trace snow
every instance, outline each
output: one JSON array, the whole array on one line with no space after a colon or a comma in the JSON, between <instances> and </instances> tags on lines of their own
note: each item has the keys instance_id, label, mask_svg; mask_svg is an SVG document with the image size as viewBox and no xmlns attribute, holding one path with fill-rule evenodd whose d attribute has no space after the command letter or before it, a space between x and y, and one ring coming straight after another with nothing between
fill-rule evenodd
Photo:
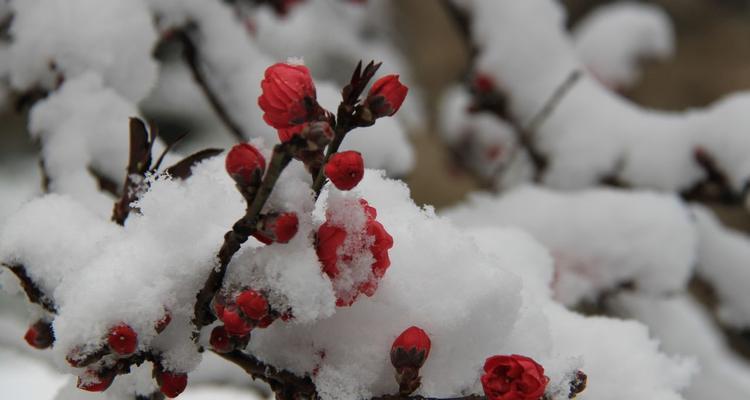
<instances>
[{"instance_id":1,"label":"snow","mask_svg":"<svg viewBox=\"0 0 750 400\"><path fill-rule=\"evenodd\" d=\"M697 275L711 284L715 290L720 302L718 314L722 322L737 328L745 328L750 327L750 299L747 289L747 282L750 282L750 270L747 266L746 258L750 256L750 238L744 233L724 227L709 209L695 204L692 208L699 238Z\"/></svg>"},{"instance_id":2,"label":"snow","mask_svg":"<svg viewBox=\"0 0 750 400\"><path fill-rule=\"evenodd\" d=\"M105 85L113 88L128 100L135 101L144 98L155 83L157 76L157 65L151 54L157 38L150 13L142 0L123 1L113 0L24 0L11 3L14 13L10 32L14 39L9 49L9 71L11 88L20 91L41 88L47 90L56 89L58 78L73 79L87 73L95 73L101 76Z\"/></svg>"},{"instance_id":3,"label":"snow","mask_svg":"<svg viewBox=\"0 0 750 400\"><path fill-rule=\"evenodd\" d=\"M610 92L587 73L571 88L554 111L536 133L537 146L550 162L542 182L557 188L581 188L595 184L605 176L615 176L627 184L669 191L687 190L706 176L693 158L697 149L706 150L715 160L718 168L727 173L731 189L739 193L750 176L750 164L743 155L750 151L750 143L740 127L750 124L750 115L744 111L750 106L750 95L743 93L732 94L706 108L674 112L655 111L638 106ZM510 94L512 112L519 121L526 122L537 113L571 72L585 69L575 50L572 39L565 30L562 6L551 0L531 0L520 2L500 2L492 0L475 0L473 4L472 36L480 48L476 69L490 76Z\"/></svg>"},{"instance_id":4,"label":"snow","mask_svg":"<svg viewBox=\"0 0 750 400\"><path fill-rule=\"evenodd\" d=\"M629 282L633 282L640 292L655 294L682 291L691 275L696 258L697 236L687 209L679 200L671 196L647 192L638 192L609 189L595 189L572 193L561 193L540 187L523 186L499 196L475 194L463 205L447 210L443 214L461 226L491 227L496 226L513 226L527 231L548 248L554 257L557 276L554 285L556 298L565 304L573 305L584 299L593 300L601 293Z\"/></svg>"},{"instance_id":5,"label":"snow","mask_svg":"<svg viewBox=\"0 0 750 400\"><path fill-rule=\"evenodd\" d=\"M595 77L605 85L613 89L628 87L635 83L640 76L640 63L647 59L664 59L672 56L675 50L674 35L672 23L665 11L655 5L626 1L622 1L596 8L576 25L572 34L576 51Z\"/></svg>"}]
</instances>

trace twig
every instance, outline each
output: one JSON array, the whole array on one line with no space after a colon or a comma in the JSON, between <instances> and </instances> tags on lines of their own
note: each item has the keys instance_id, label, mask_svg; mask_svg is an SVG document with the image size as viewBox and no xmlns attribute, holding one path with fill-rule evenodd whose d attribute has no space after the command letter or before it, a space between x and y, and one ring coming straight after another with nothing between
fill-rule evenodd
<instances>
[{"instance_id":1,"label":"twig","mask_svg":"<svg viewBox=\"0 0 750 400\"><path fill-rule=\"evenodd\" d=\"M569 73L566 79L557 87L553 93L544 104L540 111L536 113L524 127L523 131L533 135L552 113L556 108L564 97L583 75L581 70L576 69Z\"/></svg>"},{"instance_id":2,"label":"twig","mask_svg":"<svg viewBox=\"0 0 750 400\"><path fill-rule=\"evenodd\" d=\"M240 142L246 141L241 127L229 114L219 97L211 87L206 78L206 76L200 65L200 53L190 33L197 31L194 23L190 26L182 29L177 32L178 37L183 46L183 57L192 74L194 80L198 85L214 111L219 118L231 134Z\"/></svg>"},{"instance_id":3,"label":"twig","mask_svg":"<svg viewBox=\"0 0 750 400\"><path fill-rule=\"evenodd\" d=\"M295 140L276 145L266 174L252 201L248 206L245 215L233 224L232 229L225 234L223 244L217 255L218 266L212 270L205 282L203 287L196 296L193 321L195 328L194 339L198 339L198 330L216 320L210 311L210 302L221 287L228 266L233 256L255 230L261 211L272 191L275 184L283 170L290 163L296 144Z\"/></svg>"},{"instance_id":4,"label":"twig","mask_svg":"<svg viewBox=\"0 0 750 400\"><path fill-rule=\"evenodd\" d=\"M276 395L278 399L317 398L317 389L309 377L302 378L288 371L278 369L262 362L253 356L243 352L237 350L227 353L215 353L219 356L239 366L255 379L259 379L269 384Z\"/></svg>"},{"instance_id":5,"label":"twig","mask_svg":"<svg viewBox=\"0 0 750 400\"><path fill-rule=\"evenodd\" d=\"M31 278L23 265L13 265L2 263L2 266L8 268L19 280L21 285L29 300L30 301L39 305L47 311L54 314L57 312L55 304L43 292L35 282Z\"/></svg>"}]
</instances>

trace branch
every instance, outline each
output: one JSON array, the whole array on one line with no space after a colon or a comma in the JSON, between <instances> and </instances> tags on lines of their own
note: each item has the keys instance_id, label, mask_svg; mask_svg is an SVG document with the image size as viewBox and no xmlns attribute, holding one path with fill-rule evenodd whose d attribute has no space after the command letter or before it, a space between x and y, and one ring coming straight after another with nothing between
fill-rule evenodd
<instances>
[{"instance_id":1,"label":"branch","mask_svg":"<svg viewBox=\"0 0 750 400\"><path fill-rule=\"evenodd\" d=\"M290 372L285 370L280 370L272 366L262 362L253 356L243 352L237 350L227 353L215 353L219 356L239 366L255 379L259 379L269 384L276 395L278 399L317 398L317 389L309 377L301 378Z\"/></svg>"},{"instance_id":2,"label":"branch","mask_svg":"<svg viewBox=\"0 0 750 400\"><path fill-rule=\"evenodd\" d=\"M219 97L213 90L207 80L203 70L200 65L200 53L193 39L191 38L190 31L196 31L195 24L191 24L190 26L177 31L176 36L183 46L183 58L190 70L194 80L196 82L216 114L231 134L240 142L246 141L240 125L232 119Z\"/></svg>"},{"instance_id":3,"label":"branch","mask_svg":"<svg viewBox=\"0 0 750 400\"><path fill-rule=\"evenodd\" d=\"M8 268L19 280L22 287L30 301L39 305L47 311L53 314L57 312L56 307L52 301L43 292L27 273L25 267L22 265L13 265L2 263L2 266Z\"/></svg>"},{"instance_id":4,"label":"branch","mask_svg":"<svg viewBox=\"0 0 750 400\"><path fill-rule=\"evenodd\" d=\"M225 234L223 244L217 255L218 266L211 271L202 288L197 295L194 310L193 323L196 329L193 336L197 340L200 328L209 324L215 320L210 308L210 302L221 287L228 266L233 256L255 230L261 212L281 173L291 160L296 146L295 140L275 145L267 173L252 200L248 205L245 215L236 222L230 231Z\"/></svg>"}]
</instances>

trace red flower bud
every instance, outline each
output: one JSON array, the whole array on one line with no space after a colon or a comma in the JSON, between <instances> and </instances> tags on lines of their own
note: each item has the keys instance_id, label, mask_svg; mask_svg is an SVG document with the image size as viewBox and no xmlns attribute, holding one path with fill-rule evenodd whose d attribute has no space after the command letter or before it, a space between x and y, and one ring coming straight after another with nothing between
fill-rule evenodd
<instances>
[{"instance_id":1,"label":"red flower bud","mask_svg":"<svg viewBox=\"0 0 750 400\"><path fill-rule=\"evenodd\" d=\"M490 93L494 91L496 86L494 80L488 75L483 73L479 73L475 75L475 76L472 84L477 93L481 94L485 94Z\"/></svg>"},{"instance_id":2,"label":"red flower bud","mask_svg":"<svg viewBox=\"0 0 750 400\"><path fill-rule=\"evenodd\" d=\"M257 102L264 113L263 118L266 123L277 129L286 129L306 122L309 118L318 108L316 97L316 90L308 68L303 65L295 65L284 63L278 63L266 68L264 79L261 83L262 93Z\"/></svg>"},{"instance_id":3,"label":"red flower bud","mask_svg":"<svg viewBox=\"0 0 750 400\"><path fill-rule=\"evenodd\" d=\"M252 329L252 325L248 322L234 309L225 306L220 318L228 334L232 336L246 336Z\"/></svg>"},{"instance_id":4,"label":"red flower bud","mask_svg":"<svg viewBox=\"0 0 750 400\"><path fill-rule=\"evenodd\" d=\"M129 326L125 324L120 324L111 329L107 339L110 349L119 355L129 355L135 352L137 345L137 333Z\"/></svg>"},{"instance_id":5,"label":"red flower bud","mask_svg":"<svg viewBox=\"0 0 750 400\"><path fill-rule=\"evenodd\" d=\"M361 180L364 174L364 164L363 159L360 153L355 151L344 151L332 155L326 164L324 170L325 174L339 190L349 190L355 187Z\"/></svg>"},{"instance_id":6,"label":"red flower bud","mask_svg":"<svg viewBox=\"0 0 750 400\"><path fill-rule=\"evenodd\" d=\"M521 355L496 355L487 359L484 365L484 373L481 377L482 386L488 400L539 400L543 395L549 380L544 374L544 368L532 359Z\"/></svg>"},{"instance_id":7,"label":"red flower bud","mask_svg":"<svg viewBox=\"0 0 750 400\"><path fill-rule=\"evenodd\" d=\"M262 154L252 145L245 143L234 145L227 155L225 163L225 167L229 175L241 186L248 186L260 180L265 170L265 160Z\"/></svg>"},{"instance_id":8,"label":"red flower bud","mask_svg":"<svg viewBox=\"0 0 750 400\"><path fill-rule=\"evenodd\" d=\"M209 342L213 350L219 353L227 353L233 350L234 347L228 334L224 326L216 326L211 333Z\"/></svg>"},{"instance_id":9,"label":"red flower bud","mask_svg":"<svg viewBox=\"0 0 750 400\"><path fill-rule=\"evenodd\" d=\"M171 321L171 314L167 311L164 316L158 321L156 323L154 327L156 332L159 333L163 332L170 323Z\"/></svg>"},{"instance_id":10,"label":"red flower bud","mask_svg":"<svg viewBox=\"0 0 750 400\"><path fill-rule=\"evenodd\" d=\"M25 341L31 346L38 349L45 349L51 346L54 341L54 334L50 323L42 320L39 320L28 328L28 329L24 336Z\"/></svg>"},{"instance_id":11,"label":"red flower bud","mask_svg":"<svg viewBox=\"0 0 750 400\"><path fill-rule=\"evenodd\" d=\"M421 368L429 354L431 346L431 342L425 331L415 326L411 326L402 332L394 341L392 345L390 355L392 364L397 370L403 368Z\"/></svg>"},{"instance_id":12,"label":"red flower bud","mask_svg":"<svg viewBox=\"0 0 750 400\"><path fill-rule=\"evenodd\" d=\"M184 391L187 385L188 376L184 373L168 372L170 371L159 370L156 375L156 379L160 390L167 398L175 398Z\"/></svg>"},{"instance_id":13,"label":"red flower bud","mask_svg":"<svg viewBox=\"0 0 750 400\"><path fill-rule=\"evenodd\" d=\"M281 214L268 214L261 220L258 228L252 235L264 244L270 244L274 242L283 243L288 243L294 236L297 232L298 228L298 219L296 213L285 213Z\"/></svg>"},{"instance_id":14,"label":"red flower bud","mask_svg":"<svg viewBox=\"0 0 750 400\"><path fill-rule=\"evenodd\" d=\"M266 328L272 324L275 320L275 318L269 315L266 315L266 316L259 320L257 324L257 327L262 329Z\"/></svg>"},{"instance_id":15,"label":"red flower bud","mask_svg":"<svg viewBox=\"0 0 750 400\"><path fill-rule=\"evenodd\" d=\"M240 310L248 317L256 321L263 319L268 314L269 306L268 302L263 295L253 290L249 289L241 292L236 299L236 303Z\"/></svg>"},{"instance_id":16,"label":"red flower bud","mask_svg":"<svg viewBox=\"0 0 750 400\"><path fill-rule=\"evenodd\" d=\"M113 382L115 375L113 372L100 373L94 370L87 369L84 373L83 377L79 376L76 385L79 389L91 392L104 392Z\"/></svg>"},{"instance_id":17,"label":"red flower bud","mask_svg":"<svg viewBox=\"0 0 750 400\"><path fill-rule=\"evenodd\" d=\"M394 115L398 110L402 104L408 92L408 88L399 82L399 76L394 74L385 76L376 81L372 86L365 101L366 106L368 107L376 118Z\"/></svg>"},{"instance_id":18,"label":"red flower bud","mask_svg":"<svg viewBox=\"0 0 750 400\"><path fill-rule=\"evenodd\" d=\"M305 128L307 124L296 125L291 127L282 129L278 129L277 132L279 139L282 143L286 142L290 140L295 136L300 136Z\"/></svg>"}]
</instances>

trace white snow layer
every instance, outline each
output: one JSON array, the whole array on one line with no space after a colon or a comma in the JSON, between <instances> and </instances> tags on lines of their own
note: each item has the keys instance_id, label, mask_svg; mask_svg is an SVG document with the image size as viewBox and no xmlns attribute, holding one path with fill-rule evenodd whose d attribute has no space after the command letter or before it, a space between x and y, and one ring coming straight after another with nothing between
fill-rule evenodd
<instances>
[{"instance_id":1,"label":"white snow layer","mask_svg":"<svg viewBox=\"0 0 750 400\"><path fill-rule=\"evenodd\" d=\"M605 85L613 89L628 87L636 82L640 76L640 62L649 59L666 59L674 53L674 35L672 23L665 11L655 5L626 1L597 7L574 27L573 36L576 51L592 74Z\"/></svg>"},{"instance_id":2,"label":"white snow layer","mask_svg":"<svg viewBox=\"0 0 750 400\"><path fill-rule=\"evenodd\" d=\"M682 291L691 275L696 258L697 236L687 208L676 197L646 192L632 192L609 189L588 190L576 193L561 193L539 187L523 186L499 196L478 194L472 196L467 203L443 213L459 225L484 227L501 226L515 226L530 233L550 250L555 260L556 276L553 284L556 298L566 304L572 305L584 299L592 300L603 291L628 283L634 283L640 292L655 294Z\"/></svg>"},{"instance_id":3,"label":"white snow layer","mask_svg":"<svg viewBox=\"0 0 750 400\"><path fill-rule=\"evenodd\" d=\"M750 143L743 127L750 125L750 95L743 93L731 95L706 108L679 112L661 112L642 108L610 92L586 73L568 92L554 111L536 133L538 148L549 157L549 167L543 178L544 182L557 188L579 188L596 183L603 177L613 175L632 185L675 191L689 188L704 178L705 173L694 160L696 150L703 150L713 157L719 169L727 173L732 189L740 192L750 176ZM469 5L472 10L472 35L480 50L476 70L490 76L510 94L512 112L523 124L539 111L552 94L573 71L585 69L575 52L574 45L564 26L563 6L552 0L498 1L494 0L474 0Z\"/></svg>"},{"instance_id":4,"label":"white snow layer","mask_svg":"<svg viewBox=\"0 0 750 400\"><path fill-rule=\"evenodd\" d=\"M95 72L103 77L103 82L132 102L144 98L156 82L157 75L157 65L151 54L157 39L151 15L142 0L121 1L117 0L24 0L11 3L14 13L10 32L13 38L9 51L9 66L10 82L13 89L20 91L39 88L48 90L55 89L60 78L73 79L87 72Z\"/></svg>"},{"instance_id":5,"label":"white snow layer","mask_svg":"<svg viewBox=\"0 0 750 400\"><path fill-rule=\"evenodd\" d=\"M418 325L429 333L434 347L422 371L423 383L420 393L432 396L454 396L470 392L481 393L480 371L485 358L495 354L523 353L541 362L551 380L548 393L554 400L567 398L568 381L576 368L582 368L591 378L586 397L601 399L680 399L678 391L687 384L693 365L664 356L639 323L579 316L553 303L548 286L553 278L552 260L543 248L526 234L512 229L463 229L425 209L415 206L404 183L385 179L381 172L368 170L362 183L347 196L362 196L378 211L377 219L395 239L389 255L392 263L373 297L360 297L351 307L335 308L332 286L315 257L311 232L320 221L326 196L322 196L313 219L308 175L298 164L285 172L266 210L292 210L300 215L300 230L290 243L258 247L252 240L230 265L228 283L269 289L272 305L289 304L296 319L254 332L248 349L265 361L300 374L311 374L324 399L353 399L397 391L387 354L392 340L408 326ZM153 348L162 353L168 368L191 372L201 360L190 340L189 319L196 293L211 268L224 233L242 213L242 200L223 168L223 156L200 163L189 180L153 179L149 190L138 203L141 214L133 213L123 228L91 213L69 197L51 194L29 203L7 222L0 237L0 261L23 264L60 307L54 324L57 340L53 351L58 364L68 369L63 359L75 347L90 348L100 343L111 326L124 321L137 331L139 349ZM117 378L113 392L147 392L153 385L149 373L140 368L131 376ZM162 334L155 333L154 325L168 311L173 320Z\"/></svg>"}]
</instances>

